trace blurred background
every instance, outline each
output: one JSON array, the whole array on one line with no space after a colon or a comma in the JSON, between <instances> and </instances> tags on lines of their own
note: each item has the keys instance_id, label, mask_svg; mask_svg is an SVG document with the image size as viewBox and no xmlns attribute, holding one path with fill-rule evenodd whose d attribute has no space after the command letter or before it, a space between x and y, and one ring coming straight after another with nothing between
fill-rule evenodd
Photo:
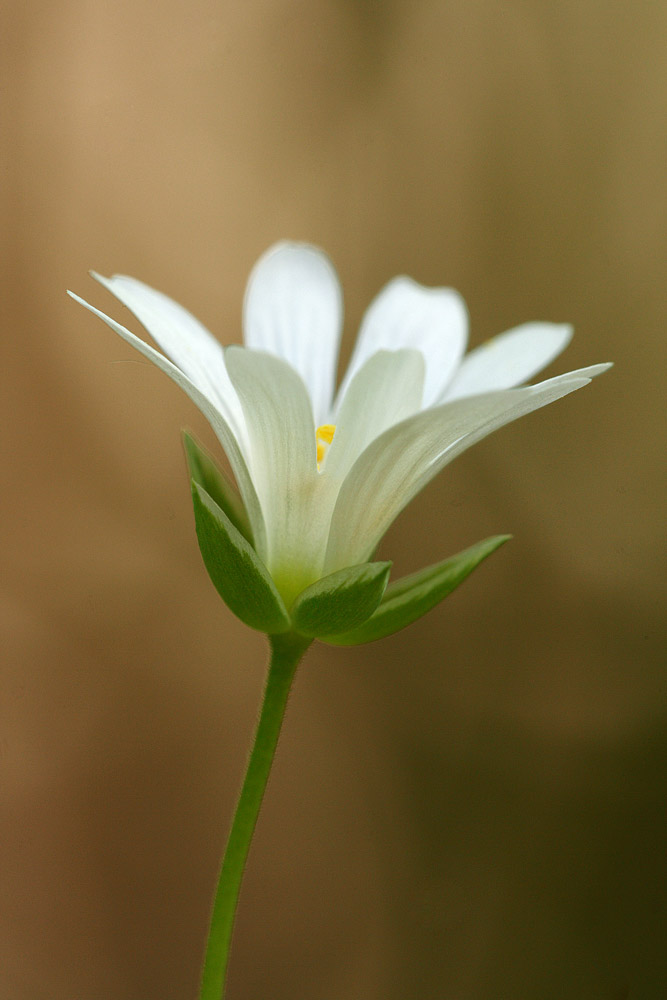
<instances>
[{"instance_id":1,"label":"blurred background","mask_svg":"<svg viewBox=\"0 0 667 1000\"><path fill-rule=\"evenodd\" d=\"M328 0L30 2L3 4L2 19L2 519L0 758L0 997L4 1000L194 1000L212 890L261 692L266 642L227 613L208 580L196 543L179 430L186 425L215 451L213 435L194 407L165 377L64 295L68 286L121 319L124 310L87 276L87 269L133 274L185 304L226 343L239 340L244 281L257 256L280 237L324 246L338 267L346 297L345 359L369 299L396 273L460 289L470 306L472 345L525 320L574 322L574 344L546 375L612 359L617 366L589 387L495 434L460 458L408 508L386 537L381 553L405 573L497 532L516 536L435 612L395 638L350 651L314 646L299 673L245 881L233 954L228 1000L653 1000L667 993L667 684L663 624L666 262L667 8L664 4Z\"/></svg>"}]
</instances>

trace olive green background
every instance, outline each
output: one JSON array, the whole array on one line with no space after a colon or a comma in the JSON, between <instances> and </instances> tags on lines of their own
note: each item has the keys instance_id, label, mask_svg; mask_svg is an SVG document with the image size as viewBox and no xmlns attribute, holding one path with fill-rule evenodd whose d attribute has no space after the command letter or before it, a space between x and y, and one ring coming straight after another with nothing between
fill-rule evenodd
<instances>
[{"instance_id":1,"label":"olive green background","mask_svg":"<svg viewBox=\"0 0 667 1000\"><path fill-rule=\"evenodd\" d=\"M226 342L238 341L244 281L256 257L277 238L305 239L327 248L339 271L346 296L345 358L369 299L397 272L460 289L469 304L472 344L528 319L572 321L577 331L571 348L546 374L613 359L616 367L591 386L495 434L455 462L399 518L380 549L401 573L437 560L491 533L516 536L440 608L396 638L351 651L314 646L298 676L242 895L228 996L232 1000L652 1000L667 996L667 683L664 635L664 412L666 209L667 7L663 2L385 2L342 0L152 3L142 0L30 0L2 7L2 386L0 810L0 999L5 1000L194 1000L211 892L261 690L266 642L240 625L217 600L198 553L179 433L183 425L214 444L204 420L168 380L64 295L67 286L123 317L86 269L133 274L183 302Z\"/></svg>"}]
</instances>

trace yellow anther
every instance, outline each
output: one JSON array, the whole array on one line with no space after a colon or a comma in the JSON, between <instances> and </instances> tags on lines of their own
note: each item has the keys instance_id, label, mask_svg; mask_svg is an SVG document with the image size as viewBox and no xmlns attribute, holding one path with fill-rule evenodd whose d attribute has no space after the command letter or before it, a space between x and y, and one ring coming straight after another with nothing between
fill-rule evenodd
<instances>
[{"instance_id":1,"label":"yellow anther","mask_svg":"<svg viewBox=\"0 0 667 1000\"><path fill-rule=\"evenodd\" d=\"M319 426L316 430L317 464L319 468L333 439L336 429L335 425L326 424Z\"/></svg>"}]
</instances>

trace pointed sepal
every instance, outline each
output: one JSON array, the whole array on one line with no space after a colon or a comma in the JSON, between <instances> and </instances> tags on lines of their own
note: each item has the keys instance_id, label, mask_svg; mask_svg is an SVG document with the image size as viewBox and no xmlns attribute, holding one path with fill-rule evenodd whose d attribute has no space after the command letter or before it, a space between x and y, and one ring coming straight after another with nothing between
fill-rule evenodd
<instances>
[{"instance_id":1,"label":"pointed sepal","mask_svg":"<svg viewBox=\"0 0 667 1000\"><path fill-rule=\"evenodd\" d=\"M190 477L202 487L227 516L234 526L249 543L253 543L252 533L243 503L235 486L229 477L218 467L213 459L195 438L187 431L183 431L183 444Z\"/></svg>"},{"instance_id":2,"label":"pointed sepal","mask_svg":"<svg viewBox=\"0 0 667 1000\"><path fill-rule=\"evenodd\" d=\"M324 641L337 645L354 645L369 642L393 634L421 617L447 596L466 579L479 564L509 539L511 535L498 535L481 541L452 557L398 580L388 587L381 602L373 614L360 626L340 634L327 636Z\"/></svg>"},{"instance_id":3,"label":"pointed sepal","mask_svg":"<svg viewBox=\"0 0 667 1000\"><path fill-rule=\"evenodd\" d=\"M210 577L220 595L232 612L247 625L268 634L278 634L290 630L291 624L283 601L268 571L247 540L234 525L222 508L214 501L201 484L193 479L192 490L197 536L202 556Z\"/></svg>"},{"instance_id":4,"label":"pointed sepal","mask_svg":"<svg viewBox=\"0 0 667 1000\"><path fill-rule=\"evenodd\" d=\"M391 566L391 562L375 562L352 566L325 576L304 590L297 598L291 610L291 615L294 629L301 634L310 637L328 637L355 629L370 617L379 605L387 586Z\"/></svg>"}]
</instances>

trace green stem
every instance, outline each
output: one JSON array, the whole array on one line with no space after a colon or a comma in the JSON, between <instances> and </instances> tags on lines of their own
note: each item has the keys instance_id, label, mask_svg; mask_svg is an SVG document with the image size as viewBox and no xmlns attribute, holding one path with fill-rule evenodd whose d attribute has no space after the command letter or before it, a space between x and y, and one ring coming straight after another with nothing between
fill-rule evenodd
<instances>
[{"instance_id":1,"label":"green stem","mask_svg":"<svg viewBox=\"0 0 667 1000\"><path fill-rule=\"evenodd\" d=\"M293 678L298 664L311 641L299 636L290 634L270 636L271 654L263 700L252 749L223 859L215 896L201 983L200 1000L221 1000L224 996L226 975L235 916L243 873L279 736Z\"/></svg>"}]
</instances>

